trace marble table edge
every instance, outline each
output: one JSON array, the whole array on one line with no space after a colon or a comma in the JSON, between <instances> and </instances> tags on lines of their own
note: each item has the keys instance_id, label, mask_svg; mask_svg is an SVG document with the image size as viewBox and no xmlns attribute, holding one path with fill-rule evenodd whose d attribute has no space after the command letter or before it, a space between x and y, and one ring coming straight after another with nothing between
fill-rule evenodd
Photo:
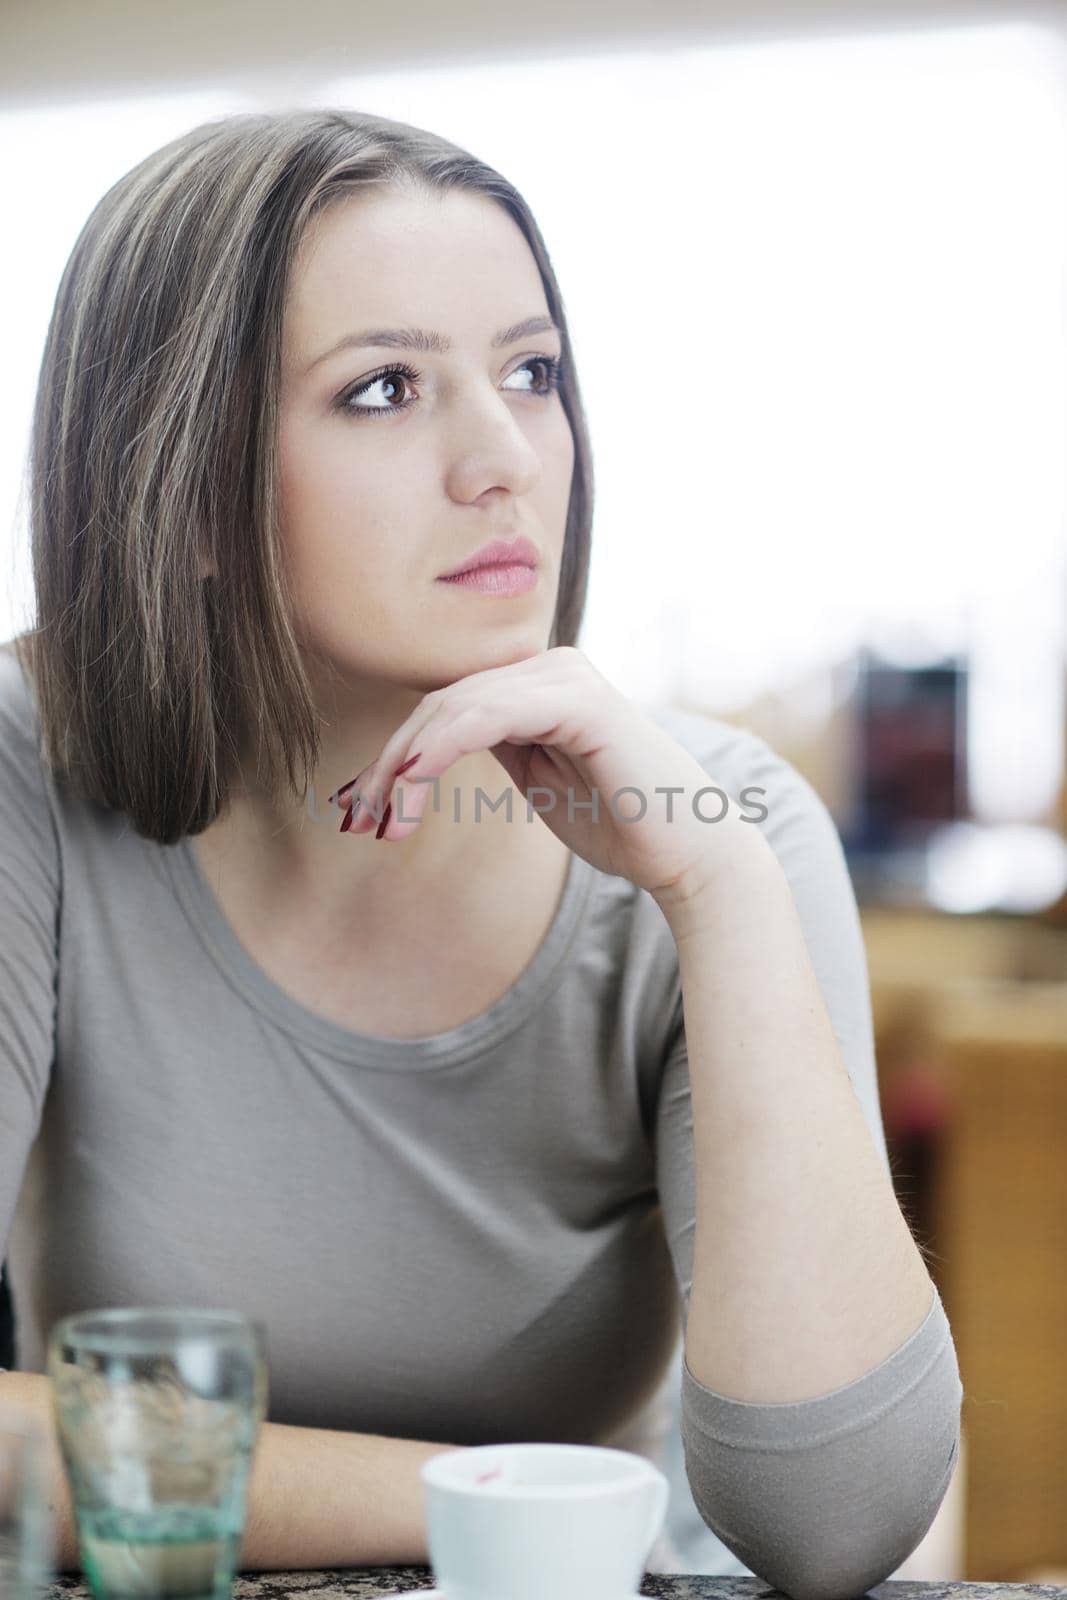
<instances>
[{"instance_id":1,"label":"marble table edge","mask_svg":"<svg viewBox=\"0 0 1067 1600\"><path fill-rule=\"evenodd\" d=\"M432 1590L435 1586L431 1568L417 1565L402 1567L366 1567L341 1569L237 1573L232 1584L232 1600L312 1600L378 1600L410 1590ZM1067 1585L1025 1583L900 1581L885 1582L867 1592L877 1600L982 1600L1003 1594L1010 1600L1051 1600L1055 1597L1067 1597ZM787 1600L758 1578L684 1574L646 1573L638 1594L651 1600L780 1600ZM83 1573L59 1574L40 1592L40 1600L93 1600Z\"/></svg>"}]
</instances>

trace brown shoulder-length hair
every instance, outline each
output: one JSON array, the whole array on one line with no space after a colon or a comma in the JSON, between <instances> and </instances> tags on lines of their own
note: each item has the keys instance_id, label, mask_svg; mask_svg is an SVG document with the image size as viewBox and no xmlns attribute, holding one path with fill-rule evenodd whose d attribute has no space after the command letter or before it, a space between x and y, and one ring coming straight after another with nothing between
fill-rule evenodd
<instances>
[{"instance_id":1,"label":"brown shoulder-length hair","mask_svg":"<svg viewBox=\"0 0 1067 1600\"><path fill-rule=\"evenodd\" d=\"M585 605L593 498L592 458L563 303L541 231L523 198L506 178L465 150L416 126L341 109L302 109L216 118L176 138L136 165L106 192L85 222L60 280L39 375L29 446L29 512L36 608L33 626L10 642L36 693L43 760L75 795L129 815L137 834L165 845L205 829L224 807L250 737L257 750L258 776L276 795L285 784L302 800L320 756L319 716L298 647L292 598L279 541L276 445L283 314L294 257L312 217L356 192L393 185L440 193L455 188L487 195L519 225L538 265L549 308L563 335L561 394L576 449L551 646L575 644Z\"/></svg>"}]
</instances>

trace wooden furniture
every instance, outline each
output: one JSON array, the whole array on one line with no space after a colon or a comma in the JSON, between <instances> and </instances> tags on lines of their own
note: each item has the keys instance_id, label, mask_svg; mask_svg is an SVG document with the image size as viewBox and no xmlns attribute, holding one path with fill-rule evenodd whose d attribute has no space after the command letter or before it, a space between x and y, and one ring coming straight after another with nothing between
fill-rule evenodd
<instances>
[{"instance_id":1,"label":"wooden furniture","mask_svg":"<svg viewBox=\"0 0 1067 1600\"><path fill-rule=\"evenodd\" d=\"M947 1085L951 1113L933 1178L931 1213L935 1247L940 1254L939 1285L955 1338L965 1393L962 1414L968 1444L964 1538L965 1576L994 1581L1020 1581L1042 1568L1067 1569L1067 984L986 980L945 985L931 1013L931 1049Z\"/></svg>"},{"instance_id":2,"label":"wooden furniture","mask_svg":"<svg viewBox=\"0 0 1067 1600\"><path fill-rule=\"evenodd\" d=\"M1067 1570L1067 1121L1067 928L1023 917L963 916L863 907L862 914L869 966L883 1118L898 1197L941 1293L954 1332L964 1388L962 1415L966 1461L962 1493L962 1573L970 1581L1031 1581Z\"/></svg>"}]
</instances>

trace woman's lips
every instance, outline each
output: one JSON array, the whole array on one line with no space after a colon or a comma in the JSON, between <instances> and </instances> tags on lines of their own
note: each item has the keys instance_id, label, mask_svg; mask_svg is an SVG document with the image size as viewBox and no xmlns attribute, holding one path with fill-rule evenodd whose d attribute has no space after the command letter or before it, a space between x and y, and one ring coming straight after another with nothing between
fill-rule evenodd
<instances>
[{"instance_id":1,"label":"woman's lips","mask_svg":"<svg viewBox=\"0 0 1067 1600\"><path fill-rule=\"evenodd\" d=\"M536 545L522 535L512 538L497 537L490 540L469 558L440 577L449 579L461 576L474 569L492 565L499 566L521 565L536 569L539 563L540 554Z\"/></svg>"},{"instance_id":2,"label":"woman's lips","mask_svg":"<svg viewBox=\"0 0 1067 1600\"><path fill-rule=\"evenodd\" d=\"M519 564L500 564L479 567L452 577L441 578L436 581L450 586L502 597L526 593L536 587L538 580L537 570L527 565Z\"/></svg>"}]
</instances>

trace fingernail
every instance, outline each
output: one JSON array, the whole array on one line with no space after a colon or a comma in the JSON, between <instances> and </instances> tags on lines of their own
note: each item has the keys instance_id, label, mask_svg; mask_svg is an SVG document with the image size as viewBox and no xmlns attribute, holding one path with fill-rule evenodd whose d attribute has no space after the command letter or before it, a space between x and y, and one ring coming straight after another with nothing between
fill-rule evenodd
<instances>
[{"instance_id":1,"label":"fingernail","mask_svg":"<svg viewBox=\"0 0 1067 1600\"><path fill-rule=\"evenodd\" d=\"M358 798L355 803L347 808L346 813L341 824L339 831L342 833L348 831L352 826L354 811L360 804Z\"/></svg>"},{"instance_id":2,"label":"fingernail","mask_svg":"<svg viewBox=\"0 0 1067 1600\"><path fill-rule=\"evenodd\" d=\"M376 831L375 837L378 841L382 838L391 816L391 801L387 805L379 825Z\"/></svg>"},{"instance_id":3,"label":"fingernail","mask_svg":"<svg viewBox=\"0 0 1067 1600\"><path fill-rule=\"evenodd\" d=\"M357 773L357 778L353 778L328 797L328 804L340 803L340 797L348 793L354 786L359 775Z\"/></svg>"},{"instance_id":4,"label":"fingernail","mask_svg":"<svg viewBox=\"0 0 1067 1600\"><path fill-rule=\"evenodd\" d=\"M327 804L341 803L341 797L347 795L352 788L357 784L358 780L368 768L365 767L353 778L328 797ZM411 768L420 757L422 752L418 752L398 768L394 776L399 776Z\"/></svg>"}]
</instances>

